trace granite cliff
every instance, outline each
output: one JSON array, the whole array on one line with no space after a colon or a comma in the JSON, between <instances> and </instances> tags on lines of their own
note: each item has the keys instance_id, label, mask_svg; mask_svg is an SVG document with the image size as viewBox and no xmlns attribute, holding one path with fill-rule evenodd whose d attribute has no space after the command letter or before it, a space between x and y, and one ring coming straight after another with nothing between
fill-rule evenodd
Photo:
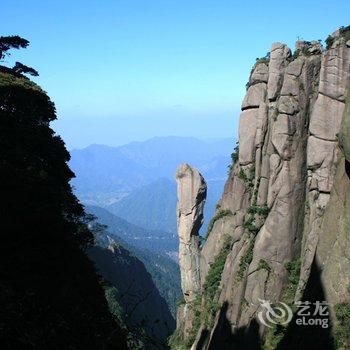
<instances>
[{"instance_id":1,"label":"granite cliff","mask_svg":"<svg viewBox=\"0 0 350 350\"><path fill-rule=\"evenodd\" d=\"M195 169L182 165L178 171L178 227L180 239L180 263L184 300L178 308L177 330L170 339L172 349L314 349L350 348L349 320L350 248L349 240L350 216L349 200L350 150L350 102L346 103L350 77L350 27L342 27L327 38L325 49L319 41L297 41L294 53L283 43L274 43L266 56L257 60L250 74L246 95L242 103L239 130L239 144L232 155L233 162L222 196L208 230L204 244L200 246L198 234L204 203L204 181ZM309 302L312 308L319 301L328 303L327 328L318 325L296 326L297 302ZM282 302L289 307L294 316L292 320L266 323L266 312L263 301L267 301L274 307ZM190 178L185 185L182 175Z\"/></svg>"}]
</instances>

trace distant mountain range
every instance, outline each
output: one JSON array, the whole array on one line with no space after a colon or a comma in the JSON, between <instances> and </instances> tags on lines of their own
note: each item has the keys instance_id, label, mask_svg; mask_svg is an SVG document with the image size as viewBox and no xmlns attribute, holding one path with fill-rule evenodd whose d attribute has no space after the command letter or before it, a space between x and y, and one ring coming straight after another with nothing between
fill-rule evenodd
<instances>
[{"instance_id":1,"label":"distant mountain range","mask_svg":"<svg viewBox=\"0 0 350 350\"><path fill-rule=\"evenodd\" d=\"M176 186L174 178L178 165L185 162L197 167L204 176L208 184L208 196L205 214L205 227L213 213L216 203L221 195L222 189L227 176L227 167L231 161L230 156L235 143L232 139L199 140L195 138L183 137L156 137L143 142L134 142L123 146L113 147L98 145L92 145L84 149L71 151L70 167L75 172L76 176L72 183L79 198L84 204L95 205L106 208L111 212L135 225L151 230L156 230L170 233L169 238L176 233Z\"/></svg>"},{"instance_id":2,"label":"distant mountain range","mask_svg":"<svg viewBox=\"0 0 350 350\"><path fill-rule=\"evenodd\" d=\"M121 200L107 207L108 210L117 215L139 226L152 230L156 229L163 230L167 232L176 233L176 208L177 198L175 181L167 178L161 178L153 182L133 191Z\"/></svg>"},{"instance_id":3,"label":"distant mountain range","mask_svg":"<svg viewBox=\"0 0 350 350\"><path fill-rule=\"evenodd\" d=\"M95 206L84 206L87 212L96 216L101 224L107 225L110 232L119 237L132 246L142 249L146 249L155 253L162 254L165 256L174 251L177 251L178 247L178 240L177 235L167 232L159 230L150 230L131 224L125 220L115 215L103 208Z\"/></svg>"},{"instance_id":4,"label":"distant mountain range","mask_svg":"<svg viewBox=\"0 0 350 350\"><path fill-rule=\"evenodd\" d=\"M176 230L176 206L177 202L176 181L166 178L160 178L160 179L133 191L121 200L106 207L111 212L121 217L134 224L149 230L160 230L171 233L177 237ZM224 185L224 179L208 180L208 194L204 213L205 221L201 232L206 232L207 225L214 213L216 204L221 194L222 189Z\"/></svg>"}]
</instances>

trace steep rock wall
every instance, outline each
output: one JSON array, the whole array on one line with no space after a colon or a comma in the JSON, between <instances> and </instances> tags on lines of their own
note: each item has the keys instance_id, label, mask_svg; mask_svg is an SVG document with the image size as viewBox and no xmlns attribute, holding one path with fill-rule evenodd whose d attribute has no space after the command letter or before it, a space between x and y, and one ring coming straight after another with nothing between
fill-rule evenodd
<instances>
[{"instance_id":1,"label":"steep rock wall","mask_svg":"<svg viewBox=\"0 0 350 350\"><path fill-rule=\"evenodd\" d=\"M283 301L291 305L305 294L311 271L316 262L321 269L320 275L327 302L338 303L348 296L348 254L349 247L347 233L348 217L346 155L350 148L346 140L349 122L342 121L345 105L346 92L350 82L350 46L343 31L336 31L331 38L331 45L325 51L319 42L297 42L294 55L285 44L274 43L268 56L258 60L252 70L243 102L239 128L239 152L233 156L238 159L231 170L208 237L200 252L201 289L197 293L200 300L196 305L192 305L196 339L190 339L188 346L194 349L231 349L234 344L236 349L257 348L275 349L282 340L271 339L268 329L256 319L262 309L260 300L268 300L272 303ZM226 253L222 269L217 268L217 260L222 257ZM179 332L178 337L186 342L188 335ZM342 135L343 143L344 154L339 147L339 139ZM214 295L215 303L208 299L208 295ZM214 269L219 270L219 276L214 275ZM216 293L207 294L208 288Z\"/></svg>"}]
</instances>

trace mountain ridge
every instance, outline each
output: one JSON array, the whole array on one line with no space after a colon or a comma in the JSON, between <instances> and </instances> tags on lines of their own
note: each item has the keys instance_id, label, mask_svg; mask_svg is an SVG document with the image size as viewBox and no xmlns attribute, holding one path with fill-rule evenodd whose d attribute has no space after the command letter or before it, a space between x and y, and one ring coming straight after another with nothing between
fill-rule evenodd
<instances>
[{"instance_id":1,"label":"mountain ridge","mask_svg":"<svg viewBox=\"0 0 350 350\"><path fill-rule=\"evenodd\" d=\"M179 162L188 162L195 165L203 171L208 179L225 179L230 161L229 155L233 148L234 142L227 138L205 141L194 138L178 137L158 137L144 141L133 142L129 144L116 147L101 145L91 145L83 149L76 149L71 151L70 166L77 177L71 181L75 192L84 204L96 205L104 207L117 202L134 190L163 177L173 179L173 175Z\"/></svg>"}]
</instances>

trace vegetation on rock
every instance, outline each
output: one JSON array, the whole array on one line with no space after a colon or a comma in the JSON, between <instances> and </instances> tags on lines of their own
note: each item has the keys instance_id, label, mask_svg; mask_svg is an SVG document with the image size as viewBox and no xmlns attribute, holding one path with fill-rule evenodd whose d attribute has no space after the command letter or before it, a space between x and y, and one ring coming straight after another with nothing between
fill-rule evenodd
<instances>
[{"instance_id":1,"label":"vegetation on rock","mask_svg":"<svg viewBox=\"0 0 350 350\"><path fill-rule=\"evenodd\" d=\"M233 153L231 153L231 163L228 167L228 174L229 172L229 175L232 170L234 165L235 165L239 158L239 143L237 140L235 148L234 149Z\"/></svg>"},{"instance_id":2,"label":"vegetation on rock","mask_svg":"<svg viewBox=\"0 0 350 350\"><path fill-rule=\"evenodd\" d=\"M288 273L288 283L284 291L282 298L283 301L290 304L291 305L294 301L294 299L297 288L299 282L300 276L301 261L298 259L299 260L294 260L285 264L285 267Z\"/></svg>"},{"instance_id":3,"label":"vegetation on rock","mask_svg":"<svg viewBox=\"0 0 350 350\"><path fill-rule=\"evenodd\" d=\"M269 272L271 271L271 268L267 261L263 259L260 259L258 266L258 270L263 269Z\"/></svg>"},{"instance_id":4,"label":"vegetation on rock","mask_svg":"<svg viewBox=\"0 0 350 350\"><path fill-rule=\"evenodd\" d=\"M335 313L338 323L335 328L334 335L335 344L338 349L350 349L350 302L348 301L346 302L342 302L335 305L334 308Z\"/></svg>"},{"instance_id":5,"label":"vegetation on rock","mask_svg":"<svg viewBox=\"0 0 350 350\"><path fill-rule=\"evenodd\" d=\"M255 240L253 239L251 239L247 250L243 256L241 257L239 265L239 268L236 275L237 281L241 281L245 276L248 268L253 259L253 252Z\"/></svg>"},{"instance_id":6,"label":"vegetation on rock","mask_svg":"<svg viewBox=\"0 0 350 350\"><path fill-rule=\"evenodd\" d=\"M1 60L6 56L10 55L9 50L14 49L27 48L29 44L29 41L16 35L17 36L1 36L0 39L0 60Z\"/></svg>"},{"instance_id":7,"label":"vegetation on rock","mask_svg":"<svg viewBox=\"0 0 350 350\"><path fill-rule=\"evenodd\" d=\"M294 299L297 288L299 281L301 264L300 260L293 260L285 264L285 267L288 273L288 283L283 292L282 296L281 301L287 304L295 311ZM273 350L278 348L278 346L283 339L287 331L288 325L275 324L270 328L268 329L265 336L265 340L263 348L265 350Z\"/></svg>"},{"instance_id":8,"label":"vegetation on rock","mask_svg":"<svg viewBox=\"0 0 350 350\"><path fill-rule=\"evenodd\" d=\"M227 237L222 248L212 264L211 264L203 286L203 295L205 299L210 300L214 299L216 294L218 290L221 279L222 272L228 255L230 251L231 245L231 237Z\"/></svg>"},{"instance_id":9,"label":"vegetation on rock","mask_svg":"<svg viewBox=\"0 0 350 350\"><path fill-rule=\"evenodd\" d=\"M256 58L256 63L254 64L263 63L268 64L270 61L270 52L268 52L265 56L258 58Z\"/></svg>"},{"instance_id":10,"label":"vegetation on rock","mask_svg":"<svg viewBox=\"0 0 350 350\"><path fill-rule=\"evenodd\" d=\"M345 42L349 40L350 40L350 26L343 26L339 28L339 36L344 39ZM336 39L331 35L330 35L326 38L325 43L326 41L326 48L329 49L331 48Z\"/></svg>"},{"instance_id":11,"label":"vegetation on rock","mask_svg":"<svg viewBox=\"0 0 350 350\"><path fill-rule=\"evenodd\" d=\"M37 71L34 69L23 64L19 62L15 62L15 66L12 69L15 73L20 74L28 74L33 76L37 76L39 75Z\"/></svg>"}]
</instances>

